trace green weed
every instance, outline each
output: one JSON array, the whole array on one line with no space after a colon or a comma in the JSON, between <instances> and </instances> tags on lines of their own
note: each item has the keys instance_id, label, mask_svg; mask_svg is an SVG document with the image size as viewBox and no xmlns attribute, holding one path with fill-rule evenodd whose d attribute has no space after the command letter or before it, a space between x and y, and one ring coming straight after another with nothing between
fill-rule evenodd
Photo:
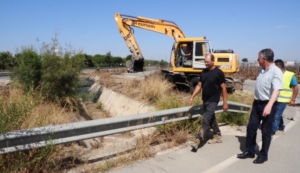
<instances>
[{"instance_id":1,"label":"green weed","mask_svg":"<svg viewBox=\"0 0 300 173\"><path fill-rule=\"evenodd\" d=\"M217 115L216 116L218 123L226 123L230 125L239 125L237 126L245 125L247 123L248 119L248 114L238 113L227 112L223 112Z\"/></svg>"}]
</instances>

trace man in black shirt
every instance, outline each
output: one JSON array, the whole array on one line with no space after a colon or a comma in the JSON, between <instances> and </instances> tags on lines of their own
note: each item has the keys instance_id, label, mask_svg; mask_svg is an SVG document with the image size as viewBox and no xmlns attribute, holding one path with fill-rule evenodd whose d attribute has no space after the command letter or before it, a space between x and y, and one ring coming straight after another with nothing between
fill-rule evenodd
<instances>
[{"instance_id":1,"label":"man in black shirt","mask_svg":"<svg viewBox=\"0 0 300 173\"><path fill-rule=\"evenodd\" d=\"M222 143L221 133L214 113L220 100L221 92L223 97L223 110L225 113L228 109L227 97L227 93L225 83L225 76L223 72L219 68L214 65L214 54L207 54L205 57L205 61L206 69L204 69L200 75L200 80L195 89L189 101L189 104L192 104L194 97L203 89L202 93L203 107L204 112L203 117L202 126L200 132L197 136L195 144L193 148L197 150L199 146L200 142L205 140L206 134L210 127L212 127L214 132L214 138L207 141L209 144L216 143Z\"/></svg>"}]
</instances>

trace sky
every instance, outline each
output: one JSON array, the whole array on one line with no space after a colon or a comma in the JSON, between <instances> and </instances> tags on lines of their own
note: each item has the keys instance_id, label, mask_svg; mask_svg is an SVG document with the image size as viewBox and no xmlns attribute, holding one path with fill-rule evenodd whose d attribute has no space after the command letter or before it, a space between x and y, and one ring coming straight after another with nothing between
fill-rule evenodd
<instances>
[{"instance_id":1,"label":"sky","mask_svg":"<svg viewBox=\"0 0 300 173\"><path fill-rule=\"evenodd\" d=\"M113 56L127 57L130 53L123 39L119 33L114 17L115 13L144 17L148 18L169 20L175 22L188 37L206 37L211 43L213 49L232 49L239 54L241 59L246 57L251 62L256 61L258 52L265 48L272 48L275 54L275 59L279 58L288 61L300 61L299 51L300 47L300 0L215 0L211 1L205 0L129 0L24 0L0 0L0 52L9 51L13 54L23 46L31 46L39 47L42 42L51 43L51 38L58 34L59 43L64 47L70 45L75 49L91 55L100 54L105 54L110 51ZM174 40L166 35L133 27L136 39L146 60L164 60L169 61L172 47Z\"/></svg>"}]
</instances>

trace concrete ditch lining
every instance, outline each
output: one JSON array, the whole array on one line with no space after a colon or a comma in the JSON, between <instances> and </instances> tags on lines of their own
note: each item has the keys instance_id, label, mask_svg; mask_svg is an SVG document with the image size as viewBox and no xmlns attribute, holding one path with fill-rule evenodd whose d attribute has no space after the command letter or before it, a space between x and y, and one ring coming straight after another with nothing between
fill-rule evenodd
<instances>
[{"instance_id":1,"label":"concrete ditch lining","mask_svg":"<svg viewBox=\"0 0 300 173\"><path fill-rule=\"evenodd\" d=\"M151 111L156 111L155 107L147 105L147 104L136 101L121 94L115 92L107 88L100 85L98 81L100 80L98 76L90 76L89 79L94 81L94 84L90 87L89 92L93 93L100 92L99 97L96 102L100 102L105 110L109 112L113 116L124 116L134 114L145 113Z\"/></svg>"},{"instance_id":2,"label":"concrete ditch lining","mask_svg":"<svg viewBox=\"0 0 300 173\"><path fill-rule=\"evenodd\" d=\"M123 95L113 91L105 87L100 85L99 80L101 80L99 76L92 75L87 78L94 82L87 91L93 94L98 98L94 98L96 101L96 103L101 103L102 109L109 112L111 116L116 117L144 113L156 110L155 107L147 105L147 104L136 101ZM144 128L146 129L135 130L130 132L134 136L124 140L124 138L118 140L118 138L113 136L105 137L103 138L110 138L114 140L115 145L108 149L104 150L97 150L94 152L84 156L84 160L92 161L99 160L104 160L108 158L113 157L121 153L125 153L132 150L136 147L136 142L139 137L143 135L150 135L155 131L156 127ZM84 146L88 148L92 148L95 144L93 143L98 142L93 139L90 139L82 141Z\"/></svg>"}]
</instances>

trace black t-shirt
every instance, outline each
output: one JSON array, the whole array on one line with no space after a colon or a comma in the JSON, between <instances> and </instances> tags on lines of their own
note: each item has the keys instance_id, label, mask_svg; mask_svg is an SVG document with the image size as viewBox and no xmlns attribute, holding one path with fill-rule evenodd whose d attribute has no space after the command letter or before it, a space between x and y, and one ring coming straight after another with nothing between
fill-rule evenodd
<instances>
[{"instance_id":1,"label":"black t-shirt","mask_svg":"<svg viewBox=\"0 0 300 173\"><path fill-rule=\"evenodd\" d=\"M202 100L205 102L219 102L221 93L221 86L219 86L223 83L225 83L225 76L223 72L217 67L216 67L212 70L204 69L200 75L200 81L202 84Z\"/></svg>"}]
</instances>

